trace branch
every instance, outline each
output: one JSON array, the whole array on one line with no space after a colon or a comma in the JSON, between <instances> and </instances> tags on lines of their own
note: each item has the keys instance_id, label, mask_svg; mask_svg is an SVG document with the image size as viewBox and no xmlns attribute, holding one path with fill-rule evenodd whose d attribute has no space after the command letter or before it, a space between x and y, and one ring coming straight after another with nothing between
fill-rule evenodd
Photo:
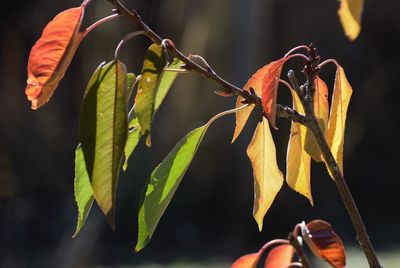
<instances>
[{"instance_id":1,"label":"branch","mask_svg":"<svg viewBox=\"0 0 400 268\"><path fill-rule=\"evenodd\" d=\"M195 71L200 74L220 85L226 93L243 97L249 104L261 105L261 101L260 97L234 85L228 82L215 73L211 68L207 68L195 62L189 57L186 56L174 46L172 42L166 42L148 26L144 23L136 11L132 10L132 11L129 10L117 0L106 0L112 4L118 14L127 18L135 24L139 29L143 31L145 35L155 43L160 45L162 44L167 45L167 49L179 59L185 63L187 69ZM292 109L278 104L277 107L277 116L288 119L303 124L305 123L305 117Z\"/></svg>"},{"instance_id":2,"label":"branch","mask_svg":"<svg viewBox=\"0 0 400 268\"><path fill-rule=\"evenodd\" d=\"M298 94L303 105L306 117L305 125L311 130L322 152L323 158L331 173L342 200L349 215L357 235L357 241L359 242L360 246L364 252L370 267L377 268L381 268L379 261L370 240L365 226L351 193L335 159L319 126L316 118L314 114L313 106L314 80L319 70L317 71L310 69L309 70L305 69L304 72L307 78L307 82L303 86L304 92L298 84L297 79L293 71L288 71L288 77L293 87ZM316 66L319 64L313 65L312 63L307 66Z\"/></svg>"}]
</instances>

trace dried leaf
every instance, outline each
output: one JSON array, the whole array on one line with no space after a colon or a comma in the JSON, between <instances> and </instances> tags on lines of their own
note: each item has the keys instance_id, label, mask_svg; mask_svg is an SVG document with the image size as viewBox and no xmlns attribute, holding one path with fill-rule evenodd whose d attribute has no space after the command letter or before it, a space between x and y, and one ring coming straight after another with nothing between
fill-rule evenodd
<instances>
[{"instance_id":1,"label":"dried leaf","mask_svg":"<svg viewBox=\"0 0 400 268\"><path fill-rule=\"evenodd\" d=\"M349 103L352 93L352 88L347 79L344 72L343 68L339 66L336 72L336 76L334 86L333 94L327 132L326 133L326 137L328 145L342 173L343 173L343 150L344 142L345 126L347 111Z\"/></svg>"},{"instance_id":2,"label":"dried leaf","mask_svg":"<svg viewBox=\"0 0 400 268\"><path fill-rule=\"evenodd\" d=\"M341 22L346 35L351 41L355 40L358 36L361 30L361 22L364 3L364 0L341 0L341 4L338 13Z\"/></svg>"},{"instance_id":3,"label":"dried leaf","mask_svg":"<svg viewBox=\"0 0 400 268\"><path fill-rule=\"evenodd\" d=\"M308 223L306 227L302 226L302 235L305 241L315 255L320 258L326 261L336 268L340 268L345 267L346 263L346 256L344 247L343 243L340 238L333 230L330 224L322 220L315 220Z\"/></svg>"},{"instance_id":4,"label":"dried leaf","mask_svg":"<svg viewBox=\"0 0 400 268\"><path fill-rule=\"evenodd\" d=\"M324 81L317 76L315 80L315 85L314 108L314 114L318 121L318 124L323 134L325 135L328 123L329 110L328 97L328 89ZM307 153L311 156L314 161L318 162L322 162L322 156L321 151L317 142L311 130L307 129L306 135L306 139L304 144L304 148Z\"/></svg>"},{"instance_id":5,"label":"dried leaf","mask_svg":"<svg viewBox=\"0 0 400 268\"><path fill-rule=\"evenodd\" d=\"M305 152L304 147L306 136L307 128L299 123L292 122L287 152L286 171L286 179L287 183L291 188L304 196L309 199L312 206L313 202L311 191L310 176L310 169L311 159L309 155ZM304 114L304 110L299 98L295 92L291 91L293 102L293 109L302 114Z\"/></svg>"},{"instance_id":6,"label":"dried leaf","mask_svg":"<svg viewBox=\"0 0 400 268\"><path fill-rule=\"evenodd\" d=\"M263 121L258 124L252 140L247 149L247 153L252 165L254 178L254 191L255 193L253 214L260 231L262 230L263 222L263 218L273 202L283 183L283 178L276 161L276 151L270 130L268 121L263 116Z\"/></svg>"},{"instance_id":7,"label":"dried leaf","mask_svg":"<svg viewBox=\"0 0 400 268\"><path fill-rule=\"evenodd\" d=\"M289 267L295 252L293 246L283 244L285 245L280 245L276 247L275 247L269 252L264 265L264 268L282 268Z\"/></svg>"},{"instance_id":8,"label":"dried leaf","mask_svg":"<svg viewBox=\"0 0 400 268\"><path fill-rule=\"evenodd\" d=\"M263 109L270 122L272 127L276 129L276 109L277 93L279 81L283 65L286 62L287 58L282 58L282 59L272 62L266 66L265 73L262 82L262 103Z\"/></svg>"},{"instance_id":9,"label":"dried leaf","mask_svg":"<svg viewBox=\"0 0 400 268\"><path fill-rule=\"evenodd\" d=\"M84 7L78 7L66 10L57 15L53 20L48 23L39 39L32 48L29 57L27 70L28 74L27 85L25 92L28 98L32 103L32 109L36 109L48 102L54 91L63 77L78 46L83 38L83 33L79 32L80 27L84 13Z\"/></svg>"}]
</instances>

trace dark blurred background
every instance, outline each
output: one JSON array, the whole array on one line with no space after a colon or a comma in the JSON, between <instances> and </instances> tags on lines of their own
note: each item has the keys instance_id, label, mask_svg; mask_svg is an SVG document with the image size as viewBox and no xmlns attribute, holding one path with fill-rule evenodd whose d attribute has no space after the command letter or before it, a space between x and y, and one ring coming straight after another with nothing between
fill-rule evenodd
<instances>
[{"instance_id":1,"label":"dark blurred background","mask_svg":"<svg viewBox=\"0 0 400 268\"><path fill-rule=\"evenodd\" d=\"M263 232L259 233L252 217L253 186L251 166L245 152L258 119L255 113L236 143L230 144L234 126L234 115L218 120L209 131L175 196L160 223L150 244L139 254L132 254L137 232L137 207L144 184L153 169L181 137L219 112L233 107L235 100L214 95L212 91L219 87L196 74L186 74L179 77L156 117L153 133L153 148L147 149L141 142L129 163L129 170L120 177L117 204L117 231L112 232L97 206L93 207L85 227L77 238L71 239L76 224L77 210L73 195L74 151L78 142L78 121L83 93L91 74L100 63L112 59L116 45L125 34L135 29L125 18L118 19L98 28L83 41L64 78L49 103L37 111L32 111L24 93L27 61L30 49L47 23L60 11L81 4L78 0L63 1L22 0L2 2L0 64L0 267L19 267L168 266L226 267L238 256L256 250L268 240L283 237L300 221L320 218L330 222L349 248L356 247L353 229L336 189L322 164L312 164L312 186L315 206L311 207L306 199L294 192L285 184L265 218ZM122 1L131 8L135 8L149 25L162 36L172 39L183 52L203 55L218 74L241 87L256 70L271 61L279 58L294 46L314 42L323 58L336 58L343 67L354 90L347 122L344 167L347 181L361 212L373 243L382 256L388 257L385 267L400 267L399 251L400 233L398 155L399 113L398 108L400 41L399 1L366 1L361 34L355 42L349 42L344 35L337 14L339 3L335 1L257 0L213 0L193 1L176 0ZM139 74L145 50L150 42L142 36L126 44L121 57L131 71ZM283 173L290 125L289 121L278 119L279 131L275 132L278 160ZM106 1L96 0L88 7L84 23L88 25L111 13L111 6ZM355 248L351 267L366 267L361 251ZM335 69L331 64L320 75L332 86ZM283 87L279 94L279 103L290 105L290 94ZM301 70L301 61L292 60L291 69Z\"/></svg>"}]
</instances>

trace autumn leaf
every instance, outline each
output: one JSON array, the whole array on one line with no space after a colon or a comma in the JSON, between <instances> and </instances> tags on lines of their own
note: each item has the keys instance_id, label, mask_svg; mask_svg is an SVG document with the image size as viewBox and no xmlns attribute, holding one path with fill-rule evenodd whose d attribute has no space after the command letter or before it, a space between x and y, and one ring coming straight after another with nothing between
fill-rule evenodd
<instances>
[{"instance_id":1,"label":"autumn leaf","mask_svg":"<svg viewBox=\"0 0 400 268\"><path fill-rule=\"evenodd\" d=\"M180 140L160 164L155 168L150 177L146 186L145 194L139 207L138 224L138 240L135 249L135 253L144 248L149 242L163 214L171 201L189 166L194 157L203 138L210 125L217 119L223 116L237 111L237 109L232 109L218 114L212 118L204 125L188 133L184 138Z\"/></svg>"},{"instance_id":2,"label":"autumn leaf","mask_svg":"<svg viewBox=\"0 0 400 268\"><path fill-rule=\"evenodd\" d=\"M231 268L256 268L258 263L259 263L260 258L262 255L264 251L262 248L260 251L256 253L247 254L243 256L242 256L238 259L232 264Z\"/></svg>"},{"instance_id":3,"label":"autumn leaf","mask_svg":"<svg viewBox=\"0 0 400 268\"><path fill-rule=\"evenodd\" d=\"M264 268L280 268L289 267L295 252L293 246L284 244L285 245L280 245L275 247L269 252L264 265Z\"/></svg>"},{"instance_id":4,"label":"autumn leaf","mask_svg":"<svg viewBox=\"0 0 400 268\"><path fill-rule=\"evenodd\" d=\"M276 109L277 93L279 81L283 65L288 58L282 58L282 59L272 62L266 66L265 74L262 81L262 103L263 109L270 122L271 126L276 129Z\"/></svg>"},{"instance_id":5,"label":"autumn leaf","mask_svg":"<svg viewBox=\"0 0 400 268\"><path fill-rule=\"evenodd\" d=\"M254 93L259 96L263 96L263 101L262 101L264 110L270 120L271 125L275 128L276 106L276 100L277 88L282 67L287 58L284 58L277 61L272 62L266 65L253 74L247 82L244 87L245 90L250 91L250 89L254 90ZM251 113L255 106L251 104L250 106L237 112L236 115L236 124L233 137L231 142L233 143L239 135L243 129ZM238 96L236 104L236 108L242 106L244 98L240 96Z\"/></svg>"},{"instance_id":6,"label":"autumn leaf","mask_svg":"<svg viewBox=\"0 0 400 268\"><path fill-rule=\"evenodd\" d=\"M341 23L347 37L351 40L355 40L358 36L361 30L361 22L364 3L364 0L341 0L341 4L338 13Z\"/></svg>"},{"instance_id":7,"label":"autumn leaf","mask_svg":"<svg viewBox=\"0 0 400 268\"><path fill-rule=\"evenodd\" d=\"M32 48L29 56L27 69L28 77L25 92L29 101L31 101L32 109L36 109L42 106L49 101L60 81L63 77L69 65L76 50L85 34L79 31L84 13L84 7L82 7L71 8L60 13L51 21L47 25L44 29L40 38Z\"/></svg>"},{"instance_id":8,"label":"autumn leaf","mask_svg":"<svg viewBox=\"0 0 400 268\"><path fill-rule=\"evenodd\" d=\"M317 76L315 80L315 84L314 109L314 114L318 122L318 124L323 134L325 135L328 123L329 110L328 97L328 89L325 83L322 79ZM317 142L311 130L307 129L306 133L306 137L305 141L304 146L305 151L311 156L314 161L318 162L322 162L322 156L321 151Z\"/></svg>"},{"instance_id":9,"label":"autumn leaf","mask_svg":"<svg viewBox=\"0 0 400 268\"><path fill-rule=\"evenodd\" d=\"M343 149L344 143L345 125L348 107L352 93L352 88L347 79L344 72L343 68L340 66L338 66L336 73L332 100L327 132L326 133L326 137L328 145L342 173L343 173Z\"/></svg>"},{"instance_id":10,"label":"autumn leaf","mask_svg":"<svg viewBox=\"0 0 400 268\"><path fill-rule=\"evenodd\" d=\"M310 171L311 159L308 153L304 149L304 144L305 144L307 128L299 123L292 122L287 152L286 169L286 182L291 188L304 196L309 199L312 206L313 204L313 200L311 192L310 175ZM291 91L293 102L293 109L300 113L300 114L304 114L304 110L300 100L295 92Z\"/></svg>"},{"instance_id":11,"label":"autumn leaf","mask_svg":"<svg viewBox=\"0 0 400 268\"><path fill-rule=\"evenodd\" d=\"M276 160L276 151L270 130L268 121L263 116L263 121L258 124L253 137L247 149L247 153L252 165L254 178L254 193L255 191L253 215L261 232L263 225L263 218L273 202L283 183L283 177L278 167Z\"/></svg>"},{"instance_id":12,"label":"autumn leaf","mask_svg":"<svg viewBox=\"0 0 400 268\"><path fill-rule=\"evenodd\" d=\"M316 256L326 261L336 268L340 268L345 267L346 263L346 256L344 247L343 243L340 238L333 230L330 224L322 220L313 220L306 225L301 227L304 240Z\"/></svg>"},{"instance_id":13,"label":"autumn leaf","mask_svg":"<svg viewBox=\"0 0 400 268\"><path fill-rule=\"evenodd\" d=\"M116 192L120 167L121 167L125 144L127 137L127 101L126 97L127 91L127 73L125 65L118 61L113 61L105 65L101 64L92 76L88 84L84 97L82 108L80 123L80 139L88 173L90 178L95 200L107 218L112 228L114 227Z\"/></svg>"}]
</instances>

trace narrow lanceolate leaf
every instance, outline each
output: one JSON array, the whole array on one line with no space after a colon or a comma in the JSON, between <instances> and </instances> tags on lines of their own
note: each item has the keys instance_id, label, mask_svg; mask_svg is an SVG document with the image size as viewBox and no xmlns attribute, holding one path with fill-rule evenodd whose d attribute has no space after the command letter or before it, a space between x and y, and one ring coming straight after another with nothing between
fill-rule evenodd
<instances>
[{"instance_id":1,"label":"narrow lanceolate leaf","mask_svg":"<svg viewBox=\"0 0 400 268\"><path fill-rule=\"evenodd\" d=\"M276 151L274 142L270 130L268 121L263 116L263 121L258 124L252 140L247 149L247 153L252 165L254 178L254 193L255 191L253 215L261 232L263 225L263 219L280 189L283 183L283 178L276 161Z\"/></svg>"},{"instance_id":2,"label":"narrow lanceolate leaf","mask_svg":"<svg viewBox=\"0 0 400 268\"><path fill-rule=\"evenodd\" d=\"M155 169L152 173L148 182L143 200L139 207L138 224L138 241L135 248L136 252L144 248L149 242L154 232L161 217L165 211L177 189L197 150L210 124L218 118L222 116L236 111L236 109L223 112L215 116L206 124L188 133L182 140L178 142L172 150L160 164Z\"/></svg>"},{"instance_id":3,"label":"narrow lanceolate leaf","mask_svg":"<svg viewBox=\"0 0 400 268\"><path fill-rule=\"evenodd\" d=\"M93 203L93 192L90 181L88 171L87 173L86 165L82 149L79 144L76 150L75 165L74 192L75 198L78 208L78 219L77 226L75 232L73 236L74 238L78 234L84 225Z\"/></svg>"},{"instance_id":4,"label":"narrow lanceolate leaf","mask_svg":"<svg viewBox=\"0 0 400 268\"><path fill-rule=\"evenodd\" d=\"M128 73L127 76L127 97L131 96L133 89L136 78L136 75L132 73Z\"/></svg>"},{"instance_id":5,"label":"narrow lanceolate leaf","mask_svg":"<svg viewBox=\"0 0 400 268\"><path fill-rule=\"evenodd\" d=\"M292 122L287 152L286 171L286 179L287 183L291 188L304 196L309 199L312 206L313 204L313 200L311 192L310 175L310 169L311 159L310 157L303 148L305 143L306 137L307 128L299 123ZM291 91L293 102L293 109L300 113L300 114L304 114L304 110L299 98L295 92Z\"/></svg>"},{"instance_id":6,"label":"narrow lanceolate leaf","mask_svg":"<svg viewBox=\"0 0 400 268\"><path fill-rule=\"evenodd\" d=\"M287 58L282 58L282 59L269 63L266 67L265 74L262 81L262 103L263 109L270 122L271 126L276 129L276 109L277 93L279 81L283 65L286 62Z\"/></svg>"},{"instance_id":7,"label":"narrow lanceolate leaf","mask_svg":"<svg viewBox=\"0 0 400 268\"><path fill-rule=\"evenodd\" d=\"M264 265L264 268L280 268L289 267L295 252L293 246L289 245L280 245L274 248L269 252Z\"/></svg>"},{"instance_id":8,"label":"narrow lanceolate leaf","mask_svg":"<svg viewBox=\"0 0 400 268\"><path fill-rule=\"evenodd\" d=\"M326 261L334 267L339 268L345 267L346 263L346 258L345 249L342 241L338 235L334 231L329 223L322 220L316 220L309 222L306 226L302 225L302 235L305 241L315 255L320 258Z\"/></svg>"},{"instance_id":9,"label":"narrow lanceolate leaf","mask_svg":"<svg viewBox=\"0 0 400 268\"><path fill-rule=\"evenodd\" d=\"M323 134L325 135L328 124L329 109L328 98L328 89L324 81L317 76L315 80L314 112L314 114L318 121L318 124ZM311 130L307 129L305 142L304 147L307 153L311 156L313 160L317 162L321 162L322 158L321 151L317 142Z\"/></svg>"},{"instance_id":10,"label":"narrow lanceolate leaf","mask_svg":"<svg viewBox=\"0 0 400 268\"><path fill-rule=\"evenodd\" d=\"M102 63L91 77L84 96L80 122L80 139L85 159L87 170L90 177L95 199L114 229L115 203L117 182L127 136L127 102L126 98L127 84L127 74L125 64L113 61L105 65Z\"/></svg>"},{"instance_id":11,"label":"narrow lanceolate leaf","mask_svg":"<svg viewBox=\"0 0 400 268\"><path fill-rule=\"evenodd\" d=\"M336 76L334 86L333 94L327 132L326 135L328 145L342 173L343 173L343 149L344 143L345 125L348 107L349 103L352 93L352 88L347 79L344 72L343 68L339 66L336 72Z\"/></svg>"},{"instance_id":12,"label":"narrow lanceolate leaf","mask_svg":"<svg viewBox=\"0 0 400 268\"><path fill-rule=\"evenodd\" d=\"M138 118L142 134L147 136L146 139L146 144L151 147L151 140L150 136L151 126L154 114L154 110L156 98L158 79L165 65L165 59L162 47L156 44L152 44L146 53L141 75L135 100L135 112Z\"/></svg>"},{"instance_id":13,"label":"narrow lanceolate leaf","mask_svg":"<svg viewBox=\"0 0 400 268\"><path fill-rule=\"evenodd\" d=\"M350 40L355 40L358 36L361 30L361 22L364 3L364 0L341 0L341 4L338 13L341 22L346 35Z\"/></svg>"},{"instance_id":14,"label":"narrow lanceolate leaf","mask_svg":"<svg viewBox=\"0 0 400 268\"><path fill-rule=\"evenodd\" d=\"M29 101L31 101L32 109L36 109L48 102L54 91L63 77L67 69L78 46L83 38L84 34L79 31L84 13L84 7L78 7L66 10L57 15L52 21L50 21L44 29L40 38L32 48L29 56L27 69L28 77L25 92Z\"/></svg>"},{"instance_id":15,"label":"narrow lanceolate leaf","mask_svg":"<svg viewBox=\"0 0 400 268\"><path fill-rule=\"evenodd\" d=\"M132 115L131 114L132 119L129 123L129 129L126 143L124 151L124 161L123 168L124 172L126 170L128 166L128 162L129 158L133 152L137 145L141 137L140 127L136 116L133 111L131 111Z\"/></svg>"}]
</instances>

